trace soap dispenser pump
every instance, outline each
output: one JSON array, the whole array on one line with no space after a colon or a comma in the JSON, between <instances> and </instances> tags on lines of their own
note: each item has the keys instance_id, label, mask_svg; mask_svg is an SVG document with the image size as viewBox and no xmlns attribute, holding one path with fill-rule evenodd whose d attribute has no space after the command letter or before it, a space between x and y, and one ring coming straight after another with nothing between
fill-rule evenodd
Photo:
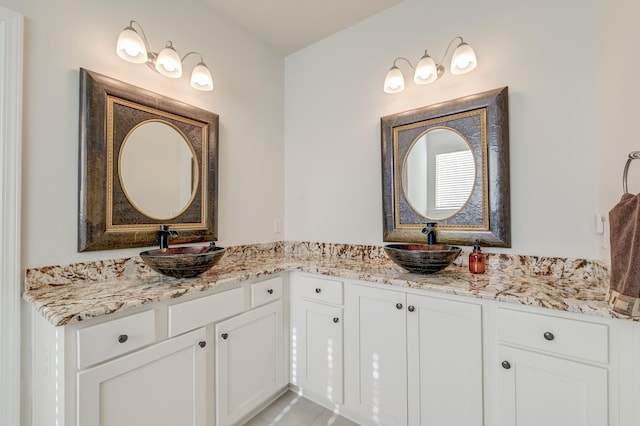
<instances>
[{"instance_id":1,"label":"soap dispenser pump","mask_svg":"<svg viewBox=\"0 0 640 426\"><path fill-rule=\"evenodd\" d=\"M485 256L482 252L477 239L473 250L469 255L469 272L476 274L481 274L485 272Z\"/></svg>"}]
</instances>

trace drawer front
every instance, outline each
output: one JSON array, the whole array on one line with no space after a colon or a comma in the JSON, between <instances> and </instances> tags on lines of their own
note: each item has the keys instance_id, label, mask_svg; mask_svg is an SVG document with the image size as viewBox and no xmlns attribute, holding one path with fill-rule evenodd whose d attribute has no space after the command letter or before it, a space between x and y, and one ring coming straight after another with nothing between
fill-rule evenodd
<instances>
[{"instance_id":1,"label":"drawer front","mask_svg":"<svg viewBox=\"0 0 640 426\"><path fill-rule=\"evenodd\" d=\"M251 285L251 308L259 306L282 298L283 286L283 282L282 277L275 277Z\"/></svg>"},{"instance_id":2,"label":"drawer front","mask_svg":"<svg viewBox=\"0 0 640 426\"><path fill-rule=\"evenodd\" d=\"M578 358L599 363L608 363L608 326L604 324L593 323L505 309L498 308L498 339L505 343L528 347L570 357Z\"/></svg>"},{"instance_id":3,"label":"drawer front","mask_svg":"<svg viewBox=\"0 0 640 426\"><path fill-rule=\"evenodd\" d=\"M310 299L316 301L341 305L343 304L343 282L338 280L305 276L297 276L295 285L296 290L301 297Z\"/></svg>"},{"instance_id":4,"label":"drawer front","mask_svg":"<svg viewBox=\"0 0 640 426\"><path fill-rule=\"evenodd\" d=\"M169 326L168 335L172 337L183 333L206 325L211 324L244 311L245 301L244 288L238 288L226 291L197 299L173 305L169 307L169 316L168 320Z\"/></svg>"},{"instance_id":5,"label":"drawer front","mask_svg":"<svg viewBox=\"0 0 640 426\"><path fill-rule=\"evenodd\" d=\"M153 343L156 339L155 334L155 315L153 309L141 313L110 321L77 330L78 360L78 369L82 369Z\"/></svg>"}]
</instances>

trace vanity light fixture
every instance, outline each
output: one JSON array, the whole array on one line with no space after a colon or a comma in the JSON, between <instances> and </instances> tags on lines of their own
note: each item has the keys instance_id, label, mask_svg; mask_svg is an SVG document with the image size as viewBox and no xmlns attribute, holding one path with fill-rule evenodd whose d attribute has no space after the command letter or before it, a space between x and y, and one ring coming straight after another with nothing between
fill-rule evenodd
<instances>
[{"instance_id":1,"label":"vanity light fixture","mask_svg":"<svg viewBox=\"0 0 640 426\"><path fill-rule=\"evenodd\" d=\"M387 73L384 84L384 91L387 93L399 93L405 89L404 78L402 73L396 64L398 60L404 60L414 71L414 83L419 84L427 84L437 80L444 74L445 69L442 63L453 43L459 40L459 43L453 54L450 67L451 74L456 75L466 74L476 68L477 64L477 60L474 50L460 36L456 36L449 44L439 64L438 65L425 49L424 54L415 67L411 63L408 59L401 57L395 59L391 68Z\"/></svg>"},{"instance_id":2,"label":"vanity light fixture","mask_svg":"<svg viewBox=\"0 0 640 426\"><path fill-rule=\"evenodd\" d=\"M182 66L186 58L191 55L196 55L200 57L200 61L193 70L191 76L191 87L197 90L205 91L209 91L213 90L213 84L211 72L206 65L201 54L193 51L187 53L181 59L177 52L173 47L172 42L168 41L163 49L158 53L152 51L150 47L145 34L139 22L132 20L129 25L120 34L118 38L116 50L117 54L120 58L132 63L140 64L145 63L152 69L167 77L174 78L180 78L182 75ZM133 28L134 23L138 25L139 31Z\"/></svg>"}]
</instances>

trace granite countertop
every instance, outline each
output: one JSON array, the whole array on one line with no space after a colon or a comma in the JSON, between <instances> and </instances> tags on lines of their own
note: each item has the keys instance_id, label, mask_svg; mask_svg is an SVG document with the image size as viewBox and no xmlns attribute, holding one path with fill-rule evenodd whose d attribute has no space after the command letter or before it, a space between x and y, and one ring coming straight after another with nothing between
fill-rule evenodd
<instances>
[{"instance_id":1,"label":"granite countertop","mask_svg":"<svg viewBox=\"0 0 640 426\"><path fill-rule=\"evenodd\" d=\"M606 317L617 317L609 309L607 301L606 271L602 272L597 264L582 260L498 255L488 255L487 274L475 275L468 272L464 254L451 266L436 274L430 275L411 274L391 262L378 247L295 243L294 247L277 245L256 250L254 246L246 246L229 251L214 268L197 278L177 279L163 276L149 270L138 257L93 263L31 269L26 273L24 299L53 325L60 326L190 294L214 289L223 290L250 279L286 271L300 271L445 294L465 296Z\"/></svg>"}]
</instances>

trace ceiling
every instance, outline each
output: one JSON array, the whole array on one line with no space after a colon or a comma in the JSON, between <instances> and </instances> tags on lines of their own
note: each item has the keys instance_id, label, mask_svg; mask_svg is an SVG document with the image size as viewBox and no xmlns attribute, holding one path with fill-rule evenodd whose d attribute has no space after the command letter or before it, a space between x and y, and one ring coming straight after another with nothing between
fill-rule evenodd
<instances>
[{"instance_id":1,"label":"ceiling","mask_svg":"<svg viewBox=\"0 0 640 426\"><path fill-rule=\"evenodd\" d=\"M201 0L211 6L215 11L273 47L284 55L290 54L351 26L375 14L400 2L400 0L242 0Z\"/></svg>"}]
</instances>

